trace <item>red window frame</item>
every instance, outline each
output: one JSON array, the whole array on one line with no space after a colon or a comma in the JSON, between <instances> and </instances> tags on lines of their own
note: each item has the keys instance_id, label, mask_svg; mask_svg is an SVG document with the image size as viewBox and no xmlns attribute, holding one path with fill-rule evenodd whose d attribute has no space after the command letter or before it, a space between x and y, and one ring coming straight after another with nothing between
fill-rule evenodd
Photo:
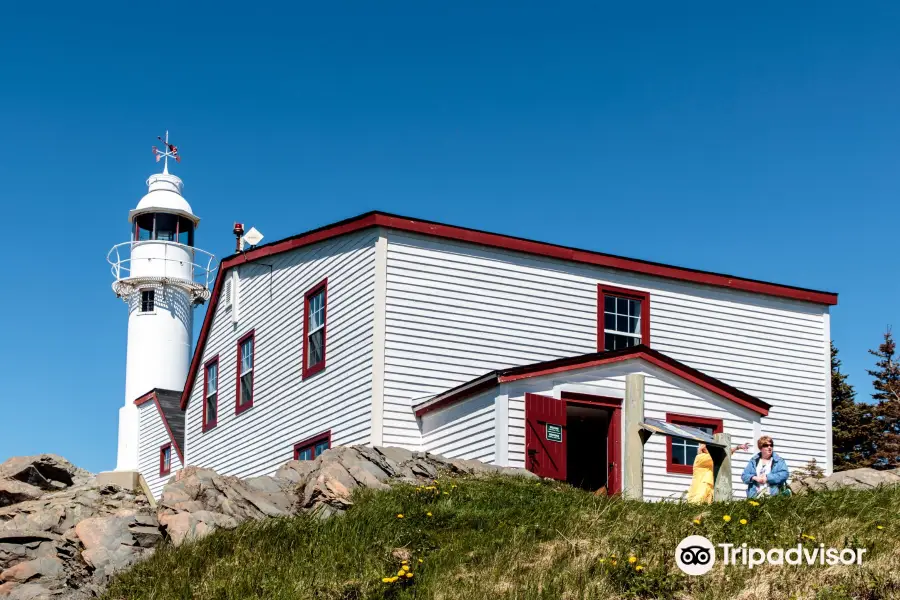
<instances>
[{"instance_id":1,"label":"red window frame","mask_svg":"<svg viewBox=\"0 0 900 600\"><path fill-rule=\"evenodd\" d=\"M256 363L255 329L252 329L237 340L236 383L235 410L235 415L239 415L244 411L252 407L255 399ZM249 402L241 403L241 375L242 355L241 357L242 346L248 339L252 340L252 349L253 361L251 387L251 397Z\"/></svg>"},{"instance_id":2,"label":"red window frame","mask_svg":"<svg viewBox=\"0 0 900 600\"><path fill-rule=\"evenodd\" d=\"M219 368L219 356L217 355L204 364L203 369L203 384L201 397L203 406L202 423L202 430L204 433L212 429L216 426L219 412L218 408L219 402L219 384L221 380L221 371ZM215 363L217 368L216 385L216 418L212 422L208 422L207 417L207 380L209 367Z\"/></svg>"},{"instance_id":3,"label":"red window frame","mask_svg":"<svg viewBox=\"0 0 900 600\"><path fill-rule=\"evenodd\" d=\"M166 443L161 446L159 452L159 476L166 476L171 473L172 453L172 443ZM168 450L169 459L167 466L165 462L166 450Z\"/></svg>"},{"instance_id":4,"label":"red window frame","mask_svg":"<svg viewBox=\"0 0 900 600\"><path fill-rule=\"evenodd\" d=\"M327 287L328 279L326 278L314 286L304 294L303 346L302 353L302 379L305 379L321 371L325 368L327 360L327 336L328 314L328 300ZM308 367L309 321L309 301L311 297L319 293L323 291L323 312L322 359L318 364Z\"/></svg>"},{"instance_id":5,"label":"red window frame","mask_svg":"<svg viewBox=\"0 0 900 600\"><path fill-rule=\"evenodd\" d=\"M697 426L712 427L714 433L722 433L724 429L722 419L713 418L673 413L666 413L666 422L676 424L688 426ZM668 473L685 474L689 475L693 474L693 465L686 465L674 464L673 461L672 437L666 435L666 469Z\"/></svg>"},{"instance_id":6,"label":"red window frame","mask_svg":"<svg viewBox=\"0 0 900 600\"><path fill-rule=\"evenodd\" d=\"M641 301L641 344L650 348L650 293L642 291L606 285L598 283L597 294L597 349L599 353L605 351L605 332L604 313L605 299L606 295L632 299Z\"/></svg>"},{"instance_id":7,"label":"red window frame","mask_svg":"<svg viewBox=\"0 0 900 600\"><path fill-rule=\"evenodd\" d=\"M316 459L315 446L323 441L327 441L329 450L332 446L331 437L331 430L327 431L297 443L293 447L293 459L298 461L300 452L308 448L312 450L312 459Z\"/></svg>"}]
</instances>

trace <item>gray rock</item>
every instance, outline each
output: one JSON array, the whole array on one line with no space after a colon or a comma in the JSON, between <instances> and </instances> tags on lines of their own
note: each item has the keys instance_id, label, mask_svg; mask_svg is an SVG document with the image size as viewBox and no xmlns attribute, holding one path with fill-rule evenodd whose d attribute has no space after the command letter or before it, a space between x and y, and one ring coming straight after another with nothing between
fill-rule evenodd
<instances>
[{"instance_id":1,"label":"gray rock","mask_svg":"<svg viewBox=\"0 0 900 600\"><path fill-rule=\"evenodd\" d=\"M44 557L22 562L15 565L0 572L0 581L4 582L11 581L21 583L25 583L40 578L57 578L63 575L63 564L61 560L55 557Z\"/></svg>"},{"instance_id":2,"label":"gray rock","mask_svg":"<svg viewBox=\"0 0 900 600\"><path fill-rule=\"evenodd\" d=\"M861 490L872 489L882 486L891 486L900 484L900 474L892 471L882 471L869 468L862 468L836 472L829 476L818 478L810 477L798 478L791 481L790 486L792 493L799 494L815 491L832 490L843 488L859 489Z\"/></svg>"},{"instance_id":3,"label":"gray rock","mask_svg":"<svg viewBox=\"0 0 900 600\"><path fill-rule=\"evenodd\" d=\"M92 476L89 472L79 468L63 458L52 454L42 454L40 455L13 457L0 464L0 479L13 479L26 483L44 490L55 490L87 483Z\"/></svg>"},{"instance_id":4,"label":"gray rock","mask_svg":"<svg viewBox=\"0 0 900 600\"><path fill-rule=\"evenodd\" d=\"M44 492L39 488L30 484L14 479L2 479L0 482L0 507L6 506L29 500L34 500L40 498Z\"/></svg>"}]
</instances>

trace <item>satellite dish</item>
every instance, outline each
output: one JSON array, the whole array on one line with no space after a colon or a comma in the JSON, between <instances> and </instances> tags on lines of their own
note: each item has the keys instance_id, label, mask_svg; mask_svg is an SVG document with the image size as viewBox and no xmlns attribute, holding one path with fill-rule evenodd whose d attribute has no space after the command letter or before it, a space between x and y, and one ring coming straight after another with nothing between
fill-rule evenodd
<instances>
[{"instance_id":1,"label":"satellite dish","mask_svg":"<svg viewBox=\"0 0 900 600\"><path fill-rule=\"evenodd\" d=\"M243 236L243 240L251 246L257 246L264 237L255 227L251 227L251 229Z\"/></svg>"}]
</instances>

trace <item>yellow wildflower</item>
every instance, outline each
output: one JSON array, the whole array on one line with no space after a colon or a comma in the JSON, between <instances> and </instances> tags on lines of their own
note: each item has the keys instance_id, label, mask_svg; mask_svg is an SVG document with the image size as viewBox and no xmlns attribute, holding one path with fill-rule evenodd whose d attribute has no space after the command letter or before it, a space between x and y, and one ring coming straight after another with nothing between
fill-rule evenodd
<instances>
[{"instance_id":1,"label":"yellow wildflower","mask_svg":"<svg viewBox=\"0 0 900 600\"><path fill-rule=\"evenodd\" d=\"M401 513L399 513L398 515L397 513L397 518L402 518L405 516Z\"/></svg>"},{"instance_id":2,"label":"yellow wildflower","mask_svg":"<svg viewBox=\"0 0 900 600\"><path fill-rule=\"evenodd\" d=\"M390 583L391 582L391 578L387 577L383 577L382 580L382 582L386 583Z\"/></svg>"},{"instance_id":3,"label":"yellow wildflower","mask_svg":"<svg viewBox=\"0 0 900 600\"><path fill-rule=\"evenodd\" d=\"M445 491L442 493L445 495L449 495L449 493Z\"/></svg>"},{"instance_id":4,"label":"yellow wildflower","mask_svg":"<svg viewBox=\"0 0 900 600\"><path fill-rule=\"evenodd\" d=\"M748 500L750 505L755 507L760 505L760 503L756 501L752 500Z\"/></svg>"},{"instance_id":5,"label":"yellow wildflower","mask_svg":"<svg viewBox=\"0 0 900 600\"><path fill-rule=\"evenodd\" d=\"M401 564L404 565L408 564L408 560L403 560L402 559Z\"/></svg>"},{"instance_id":6,"label":"yellow wildflower","mask_svg":"<svg viewBox=\"0 0 900 600\"><path fill-rule=\"evenodd\" d=\"M411 578L413 577L413 573L411 572L407 572L406 575L407 578Z\"/></svg>"},{"instance_id":7,"label":"yellow wildflower","mask_svg":"<svg viewBox=\"0 0 900 600\"><path fill-rule=\"evenodd\" d=\"M725 515L724 514L723 519L726 523L731 521L731 516L729 515Z\"/></svg>"},{"instance_id":8,"label":"yellow wildflower","mask_svg":"<svg viewBox=\"0 0 900 600\"><path fill-rule=\"evenodd\" d=\"M419 558L418 561L419 563L423 563L424 562L423 559Z\"/></svg>"},{"instance_id":9,"label":"yellow wildflower","mask_svg":"<svg viewBox=\"0 0 900 600\"><path fill-rule=\"evenodd\" d=\"M431 512L427 512L426 515L426 516L430 517L433 516Z\"/></svg>"},{"instance_id":10,"label":"yellow wildflower","mask_svg":"<svg viewBox=\"0 0 900 600\"><path fill-rule=\"evenodd\" d=\"M617 565L617 561L616 560L612 560L611 563L614 567L615 566Z\"/></svg>"},{"instance_id":11,"label":"yellow wildflower","mask_svg":"<svg viewBox=\"0 0 900 600\"><path fill-rule=\"evenodd\" d=\"M747 525L748 522L747 519L741 519L740 522L741 525Z\"/></svg>"},{"instance_id":12,"label":"yellow wildflower","mask_svg":"<svg viewBox=\"0 0 900 600\"><path fill-rule=\"evenodd\" d=\"M699 525L701 524L701 520L699 518L695 518L693 521L693 522L695 525Z\"/></svg>"},{"instance_id":13,"label":"yellow wildflower","mask_svg":"<svg viewBox=\"0 0 900 600\"><path fill-rule=\"evenodd\" d=\"M633 556L631 556L628 558L628 562L632 564L634 564L636 561L637 563L637 558Z\"/></svg>"},{"instance_id":14,"label":"yellow wildflower","mask_svg":"<svg viewBox=\"0 0 900 600\"><path fill-rule=\"evenodd\" d=\"M398 571L397 575L398 577L402 577L405 573L406 571L402 569Z\"/></svg>"},{"instance_id":15,"label":"yellow wildflower","mask_svg":"<svg viewBox=\"0 0 900 600\"><path fill-rule=\"evenodd\" d=\"M637 565L635 568L635 570L639 572L640 571L644 570L644 567L641 565Z\"/></svg>"},{"instance_id":16,"label":"yellow wildflower","mask_svg":"<svg viewBox=\"0 0 900 600\"><path fill-rule=\"evenodd\" d=\"M877 529L879 530L883 530L885 528L881 525L877 525Z\"/></svg>"}]
</instances>

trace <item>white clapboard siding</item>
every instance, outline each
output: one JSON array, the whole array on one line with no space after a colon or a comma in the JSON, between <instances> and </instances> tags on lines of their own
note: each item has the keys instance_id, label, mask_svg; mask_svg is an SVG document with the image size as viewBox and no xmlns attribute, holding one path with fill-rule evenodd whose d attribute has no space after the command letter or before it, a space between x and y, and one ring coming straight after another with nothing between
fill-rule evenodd
<instances>
[{"instance_id":1,"label":"white clapboard siding","mask_svg":"<svg viewBox=\"0 0 900 600\"><path fill-rule=\"evenodd\" d=\"M645 377L644 417L665 420L667 413L685 414L722 420L724 432L730 434L735 445L750 439L753 431L753 422L760 417L748 410L651 365L635 360L624 363L570 372L566 374L527 379L517 384L501 386L495 394L509 394L509 466L525 468L525 428L524 391L558 397L561 390L568 389L582 391L588 386L608 391L596 393L624 398L625 378L628 373L643 373ZM650 501L679 499L689 488L691 475L668 473L666 469L666 442L662 435L652 435L644 446L644 498ZM741 481L742 470L752 454L748 451L734 454L732 466L732 487L735 498L746 497L746 488Z\"/></svg>"},{"instance_id":2,"label":"white clapboard siding","mask_svg":"<svg viewBox=\"0 0 900 600\"><path fill-rule=\"evenodd\" d=\"M370 442L371 418L374 293L374 250L377 231L371 230L344 236L239 266L237 303L239 320L236 326L231 322L231 309L219 305L203 355L203 363L219 355L219 414L216 428L202 433L202 370L198 374L187 411L186 428L187 463L213 468L220 472L243 477L270 474L292 457L293 444L330 430L333 445L364 444ZM304 294L327 277L326 369L303 381L301 374L303 339ZM235 416L237 340L249 330L255 330L254 405L249 409Z\"/></svg>"},{"instance_id":3,"label":"white clapboard siding","mask_svg":"<svg viewBox=\"0 0 900 600\"><path fill-rule=\"evenodd\" d=\"M829 390L828 355L829 327L827 306L625 272L391 230L388 234L386 292L384 442L416 448L419 441L411 406L424 398L468 381L491 370L597 351L597 287L599 283L650 292L651 347L772 404L771 413L757 426L757 433L776 437L778 451L795 470L814 457L820 465L828 465ZM510 398L509 412L511 432L515 430L514 418L522 409ZM522 450L512 436L509 443L509 460ZM748 442L754 431L741 431Z\"/></svg>"},{"instance_id":4,"label":"white clapboard siding","mask_svg":"<svg viewBox=\"0 0 900 600\"><path fill-rule=\"evenodd\" d=\"M139 416L139 455L138 459L139 471L146 481L154 497L159 498L163 488L170 478L183 467L173 444L171 452L171 463L170 475L160 476L160 448L171 441L155 401L148 401L138 406Z\"/></svg>"},{"instance_id":5,"label":"white clapboard siding","mask_svg":"<svg viewBox=\"0 0 900 600\"><path fill-rule=\"evenodd\" d=\"M474 459L488 463L494 463L497 427L495 415L495 389L447 408L424 415L422 419L422 444L423 450L450 458Z\"/></svg>"}]
</instances>

